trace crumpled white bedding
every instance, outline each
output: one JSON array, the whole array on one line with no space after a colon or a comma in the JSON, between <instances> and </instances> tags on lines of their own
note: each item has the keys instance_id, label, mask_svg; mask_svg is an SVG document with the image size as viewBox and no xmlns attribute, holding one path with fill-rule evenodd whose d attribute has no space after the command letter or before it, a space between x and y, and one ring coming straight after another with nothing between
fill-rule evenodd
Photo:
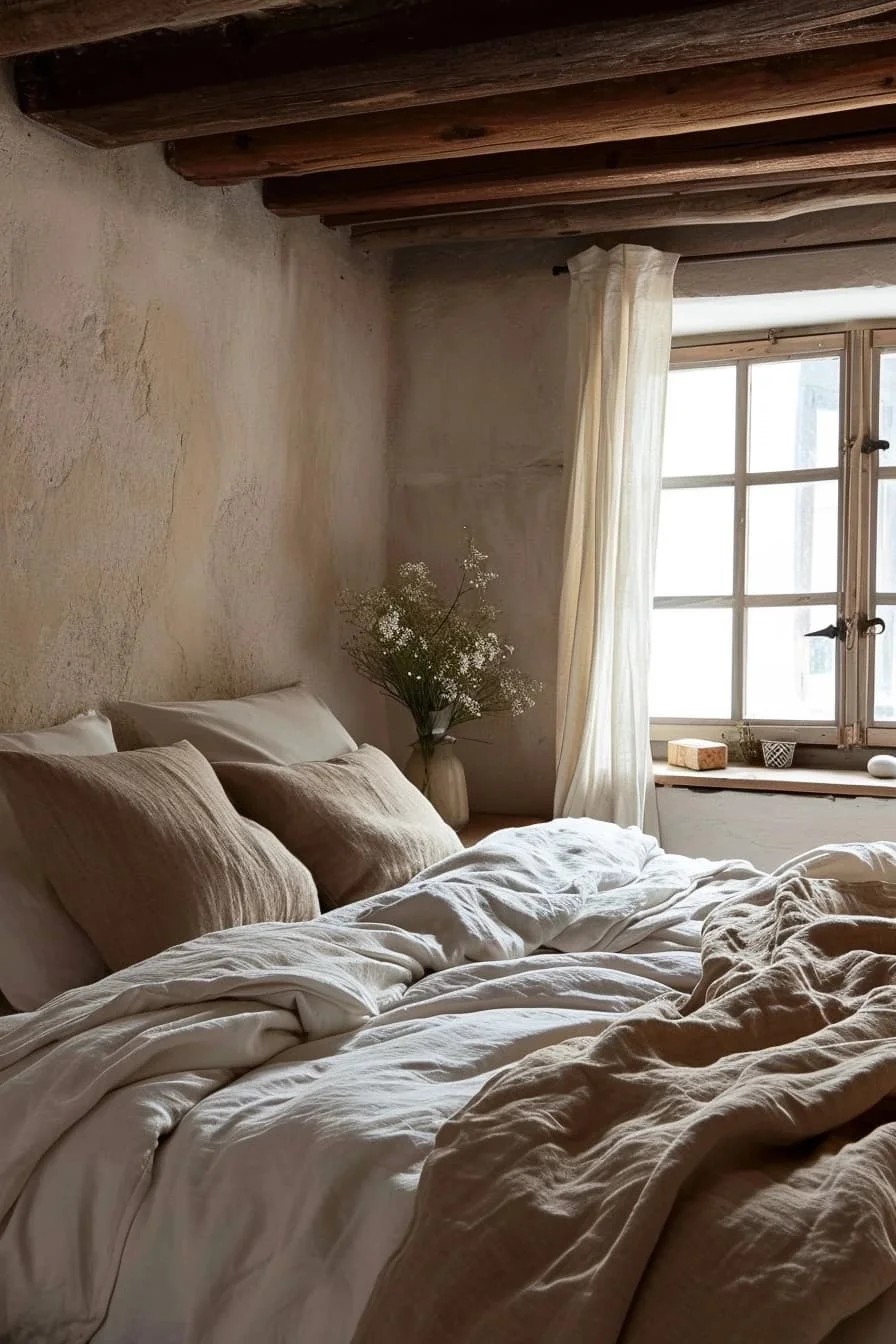
<instances>
[{"instance_id":1,"label":"crumpled white bedding","mask_svg":"<svg viewBox=\"0 0 896 1344\"><path fill-rule=\"evenodd\" d=\"M54 1000L38 1012L0 1021L0 1334L5 1342L145 1344L348 1344L375 1278L408 1226L419 1169L441 1124L505 1064L552 1041L597 1031L613 1016L670 991L690 991L699 974L699 927L705 911L762 877L747 863L716 864L666 855L644 834L598 822L562 821L502 833L433 867L405 887L302 925L260 925L212 934Z\"/></svg>"}]
</instances>

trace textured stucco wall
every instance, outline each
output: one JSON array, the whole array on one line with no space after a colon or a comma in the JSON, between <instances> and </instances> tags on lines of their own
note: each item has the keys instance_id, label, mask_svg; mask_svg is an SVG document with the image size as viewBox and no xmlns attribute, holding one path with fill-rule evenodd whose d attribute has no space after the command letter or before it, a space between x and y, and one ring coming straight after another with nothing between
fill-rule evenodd
<instances>
[{"instance_id":1,"label":"textured stucco wall","mask_svg":"<svg viewBox=\"0 0 896 1344\"><path fill-rule=\"evenodd\" d=\"M462 526L468 524L502 576L499 596L505 611L504 625L524 667L546 683L538 708L518 720L492 720L459 731L492 740L490 746L471 744L462 748L474 807L550 813L553 793L556 637L566 489L563 473L567 279L552 277L551 267L579 249L568 240L559 242L419 250L399 254L393 277L395 311L390 446L391 497L390 560L423 557L447 578L449 560L462 544ZM682 296L757 294L896 282L896 247L877 247L820 254L688 265L679 269L675 291ZM407 723L391 719L395 752L407 738ZM672 233L650 240L661 246L675 247ZM884 227L884 214L866 211L869 222Z\"/></svg>"},{"instance_id":2,"label":"textured stucco wall","mask_svg":"<svg viewBox=\"0 0 896 1344\"><path fill-rule=\"evenodd\" d=\"M422 256L399 262L395 277L390 465L391 484L390 559L424 558L446 585L453 579L452 558L462 553L466 524L500 576L492 592L503 613L498 631L515 645L517 664L546 684L536 708L518 719L497 717L459 728L460 753L466 767L472 806L484 810L549 813L552 805L556 621L565 498L562 470L562 413L565 376L565 314L563 287L543 268L518 271L474 265L472 257ZM392 716L395 753L409 738L409 722Z\"/></svg>"},{"instance_id":3,"label":"textured stucco wall","mask_svg":"<svg viewBox=\"0 0 896 1344\"><path fill-rule=\"evenodd\" d=\"M205 190L188 186L167 169L155 147L108 154L79 147L22 120L4 83L0 106L0 728L43 724L93 704L117 699L242 693L306 677L360 737L383 740L383 703L355 676L343 654L332 601L340 582L365 583L379 576L384 562L386 501L384 462L389 310L385 264L349 254L346 242L313 222L285 225L264 212L255 189Z\"/></svg>"}]
</instances>

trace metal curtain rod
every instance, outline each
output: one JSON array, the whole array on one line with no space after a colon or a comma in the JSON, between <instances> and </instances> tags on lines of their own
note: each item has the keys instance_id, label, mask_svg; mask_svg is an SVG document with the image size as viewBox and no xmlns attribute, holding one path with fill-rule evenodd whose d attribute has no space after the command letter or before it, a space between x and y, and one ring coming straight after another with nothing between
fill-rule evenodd
<instances>
[{"instance_id":1,"label":"metal curtain rod","mask_svg":"<svg viewBox=\"0 0 896 1344\"><path fill-rule=\"evenodd\" d=\"M825 243L809 245L798 245L791 248L785 247L743 252L686 255L681 258L679 265L754 259L773 259L800 254L808 254L847 249L896 245L896 237L838 243ZM554 276L569 274L569 268L566 263L552 266L552 272Z\"/></svg>"}]
</instances>

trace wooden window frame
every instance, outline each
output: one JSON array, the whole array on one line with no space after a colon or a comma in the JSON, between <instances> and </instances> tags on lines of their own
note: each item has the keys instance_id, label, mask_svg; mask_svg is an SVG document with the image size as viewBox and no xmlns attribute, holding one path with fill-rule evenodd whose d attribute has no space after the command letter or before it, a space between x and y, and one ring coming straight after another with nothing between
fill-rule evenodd
<instances>
[{"instance_id":1,"label":"wooden window frame","mask_svg":"<svg viewBox=\"0 0 896 1344\"><path fill-rule=\"evenodd\" d=\"M890 323L861 323L755 334L674 341L671 368L736 365L737 386L735 471L716 475L664 478L663 489L729 485L734 487L734 574L732 598L672 597L655 599L655 609L723 608L732 610L732 705L734 718L653 718L650 736L657 742L684 735L714 736L737 725L743 705L745 609L777 606L832 605L848 622L848 640L837 642L835 716L831 721L750 720L754 732L761 737L787 736L807 744L849 746L896 746L896 724L874 722L874 637L859 634L861 617L875 613L875 602L896 605L896 593L875 593L876 504L879 480L896 478L896 452L893 465L881 466L876 453L862 453L865 437L878 437L880 352L896 350L896 320ZM825 594L745 595L747 485L832 479L839 482L838 591ZM748 364L804 358L836 352L841 358L841 413L839 465L835 468L747 473Z\"/></svg>"}]
</instances>

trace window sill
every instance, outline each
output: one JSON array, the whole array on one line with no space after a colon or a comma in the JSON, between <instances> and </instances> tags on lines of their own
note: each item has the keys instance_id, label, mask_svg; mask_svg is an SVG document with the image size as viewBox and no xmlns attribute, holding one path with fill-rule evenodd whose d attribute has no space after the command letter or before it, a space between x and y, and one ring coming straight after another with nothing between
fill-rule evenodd
<instances>
[{"instance_id":1,"label":"window sill","mask_svg":"<svg viewBox=\"0 0 896 1344\"><path fill-rule=\"evenodd\" d=\"M657 761L654 765L654 781L657 786L799 794L822 796L896 798L896 780L877 779L862 771L803 768L774 769L731 765L719 770L694 771Z\"/></svg>"}]
</instances>

